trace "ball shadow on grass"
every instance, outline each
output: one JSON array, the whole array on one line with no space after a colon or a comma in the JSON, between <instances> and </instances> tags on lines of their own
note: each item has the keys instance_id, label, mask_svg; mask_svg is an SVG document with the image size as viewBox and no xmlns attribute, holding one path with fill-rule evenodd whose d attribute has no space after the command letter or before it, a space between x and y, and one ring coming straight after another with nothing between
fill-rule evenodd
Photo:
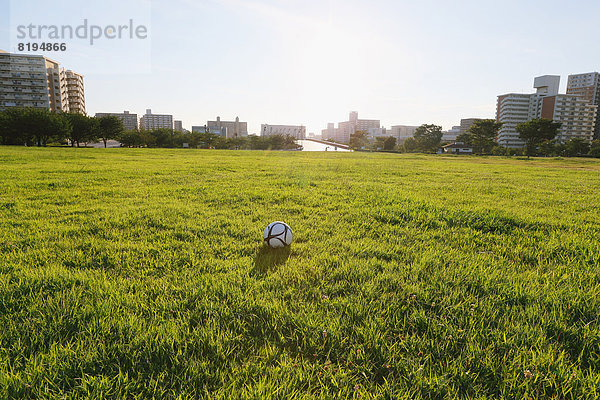
<instances>
[{"instance_id":1,"label":"ball shadow on grass","mask_svg":"<svg viewBox=\"0 0 600 400\"><path fill-rule=\"evenodd\" d=\"M291 249L289 245L282 248L272 248L266 245L262 245L256 254L254 262L254 266L255 272L262 273L268 272L277 266L284 264L288 259L291 253Z\"/></svg>"}]
</instances>

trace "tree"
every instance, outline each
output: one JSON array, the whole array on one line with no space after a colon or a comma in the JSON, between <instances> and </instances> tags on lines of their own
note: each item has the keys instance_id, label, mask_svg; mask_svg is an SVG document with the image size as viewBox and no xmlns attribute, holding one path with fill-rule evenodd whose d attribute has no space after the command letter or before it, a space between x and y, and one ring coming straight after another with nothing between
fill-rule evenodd
<instances>
[{"instance_id":1,"label":"tree","mask_svg":"<svg viewBox=\"0 0 600 400\"><path fill-rule=\"evenodd\" d=\"M384 145L385 137L376 137L372 145L371 144L371 149L375 151L380 151L384 150Z\"/></svg>"},{"instance_id":2,"label":"tree","mask_svg":"<svg viewBox=\"0 0 600 400\"><path fill-rule=\"evenodd\" d=\"M50 112L44 109L39 115L41 124L34 134L37 146L45 146L50 142L60 142L65 140L69 135L72 128L69 122L62 114L58 114L54 112Z\"/></svg>"},{"instance_id":3,"label":"tree","mask_svg":"<svg viewBox=\"0 0 600 400\"><path fill-rule=\"evenodd\" d=\"M590 145L587 141L582 138L573 138L565 143L564 148L564 155L568 157L573 157L584 156L588 155L590 149Z\"/></svg>"},{"instance_id":4,"label":"tree","mask_svg":"<svg viewBox=\"0 0 600 400\"><path fill-rule=\"evenodd\" d=\"M23 125L27 120L26 114L27 110L23 108L8 108L1 113L0 122L0 135L2 139L2 144L7 145L16 145L31 144L30 137L31 135L25 131L25 127Z\"/></svg>"},{"instance_id":5,"label":"tree","mask_svg":"<svg viewBox=\"0 0 600 400\"><path fill-rule=\"evenodd\" d=\"M129 147L138 147L142 146L143 142L142 137L140 132L134 130L132 131L128 131L124 132L120 135L118 139L122 146Z\"/></svg>"},{"instance_id":6,"label":"tree","mask_svg":"<svg viewBox=\"0 0 600 400\"><path fill-rule=\"evenodd\" d=\"M559 155L561 151L560 146L555 138L552 140L546 140L540 143L539 148L539 152L541 155L548 156L555 156Z\"/></svg>"},{"instance_id":7,"label":"tree","mask_svg":"<svg viewBox=\"0 0 600 400\"><path fill-rule=\"evenodd\" d=\"M367 134L365 131L356 131L355 133L351 134L350 138L349 145L352 149L357 150L363 149L368 145L368 141Z\"/></svg>"},{"instance_id":8,"label":"tree","mask_svg":"<svg viewBox=\"0 0 600 400\"><path fill-rule=\"evenodd\" d=\"M396 145L396 138L391 136L389 137L388 137L384 140L383 149L387 151L392 151L395 149Z\"/></svg>"},{"instance_id":9,"label":"tree","mask_svg":"<svg viewBox=\"0 0 600 400\"><path fill-rule=\"evenodd\" d=\"M468 131L458 136L457 140L473 147L474 153L479 154L490 154L496 143L496 139L498 132L502 125L503 124L492 119L476 120Z\"/></svg>"},{"instance_id":10,"label":"tree","mask_svg":"<svg viewBox=\"0 0 600 400\"><path fill-rule=\"evenodd\" d=\"M0 112L0 144L5 145L9 144L10 139L11 141L10 135L10 121L6 113L4 112Z\"/></svg>"},{"instance_id":11,"label":"tree","mask_svg":"<svg viewBox=\"0 0 600 400\"><path fill-rule=\"evenodd\" d=\"M219 136L213 133L209 132L204 132L206 133L199 133L198 136L198 145L200 148L207 149L213 147L216 141Z\"/></svg>"},{"instance_id":12,"label":"tree","mask_svg":"<svg viewBox=\"0 0 600 400\"><path fill-rule=\"evenodd\" d=\"M102 140L106 149L107 145L107 141L110 140L119 138L124 132L124 127L122 121L118 117L114 116L104 116L99 118L98 117L99 132L99 136Z\"/></svg>"},{"instance_id":13,"label":"tree","mask_svg":"<svg viewBox=\"0 0 600 400\"><path fill-rule=\"evenodd\" d=\"M591 157L595 157L600 158L600 140L593 140L591 144L589 153L588 153Z\"/></svg>"},{"instance_id":14,"label":"tree","mask_svg":"<svg viewBox=\"0 0 600 400\"><path fill-rule=\"evenodd\" d=\"M519 133L519 137L526 143L525 150L528 157L536 154L539 144L547 140L554 140L561 126L561 124L548 119L533 119L531 120L517 125L515 130Z\"/></svg>"},{"instance_id":15,"label":"tree","mask_svg":"<svg viewBox=\"0 0 600 400\"><path fill-rule=\"evenodd\" d=\"M98 119L90 117L86 115L75 113L67 113L69 114L64 114L69 121L72 127L72 130L69 136L71 146L75 146L79 147L80 143L86 143L97 139L99 132L99 126Z\"/></svg>"},{"instance_id":16,"label":"tree","mask_svg":"<svg viewBox=\"0 0 600 400\"><path fill-rule=\"evenodd\" d=\"M413 136L416 141L417 149L423 152L436 153L440 145L441 139L443 135L441 126L430 124L424 124L417 128Z\"/></svg>"},{"instance_id":17,"label":"tree","mask_svg":"<svg viewBox=\"0 0 600 400\"><path fill-rule=\"evenodd\" d=\"M173 130L166 128L161 128L150 131L146 131L147 134L154 138L152 145L149 140L146 144L150 147L154 146L159 147L173 147Z\"/></svg>"},{"instance_id":18,"label":"tree","mask_svg":"<svg viewBox=\"0 0 600 400\"><path fill-rule=\"evenodd\" d=\"M492 155L497 156L505 156L506 154L506 150L504 147L497 145L496 145L492 148L491 153Z\"/></svg>"},{"instance_id":19,"label":"tree","mask_svg":"<svg viewBox=\"0 0 600 400\"><path fill-rule=\"evenodd\" d=\"M34 108L11 108L0 113L0 131L1 143L9 145L30 145L45 146L48 142L55 141L61 141L70 134L70 126L62 114L57 114L46 109Z\"/></svg>"},{"instance_id":20,"label":"tree","mask_svg":"<svg viewBox=\"0 0 600 400\"><path fill-rule=\"evenodd\" d=\"M407 153L415 152L417 149L417 144L416 140L412 137L406 138L403 144L403 148L404 152L409 152Z\"/></svg>"}]
</instances>

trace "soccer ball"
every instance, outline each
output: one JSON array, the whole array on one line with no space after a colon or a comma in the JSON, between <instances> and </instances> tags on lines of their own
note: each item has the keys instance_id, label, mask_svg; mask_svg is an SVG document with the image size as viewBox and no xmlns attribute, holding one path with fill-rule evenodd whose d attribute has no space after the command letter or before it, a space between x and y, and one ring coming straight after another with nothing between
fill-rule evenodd
<instances>
[{"instance_id":1,"label":"soccer ball","mask_svg":"<svg viewBox=\"0 0 600 400\"><path fill-rule=\"evenodd\" d=\"M268 225L264 231L263 235L264 241L268 246L274 248L278 248L286 246L289 246L292 242L293 237L291 228L283 222L277 221Z\"/></svg>"}]
</instances>

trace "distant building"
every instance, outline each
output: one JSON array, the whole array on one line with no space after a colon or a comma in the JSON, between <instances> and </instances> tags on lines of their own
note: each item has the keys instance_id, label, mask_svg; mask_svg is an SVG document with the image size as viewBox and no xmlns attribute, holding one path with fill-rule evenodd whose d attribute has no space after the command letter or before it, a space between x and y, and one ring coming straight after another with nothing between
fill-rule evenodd
<instances>
[{"instance_id":1,"label":"distant building","mask_svg":"<svg viewBox=\"0 0 600 400\"><path fill-rule=\"evenodd\" d=\"M475 122L483 120L479 118L468 118L466 119L461 119L460 124L460 134L466 133L471 127Z\"/></svg>"},{"instance_id":2,"label":"distant building","mask_svg":"<svg viewBox=\"0 0 600 400\"><path fill-rule=\"evenodd\" d=\"M174 122L174 131L179 132L183 132L183 130L182 121L176 120Z\"/></svg>"},{"instance_id":3,"label":"distant building","mask_svg":"<svg viewBox=\"0 0 600 400\"><path fill-rule=\"evenodd\" d=\"M73 113L86 114L84 87L83 79L83 75L77 73L60 67L59 63L48 58L45 58L46 64L46 69L48 81L48 86L50 109L54 111Z\"/></svg>"},{"instance_id":4,"label":"distant building","mask_svg":"<svg viewBox=\"0 0 600 400\"><path fill-rule=\"evenodd\" d=\"M52 111L63 112L68 112L68 103L66 87L66 82L64 78L64 74L61 74L60 66L58 62L52 60L44 57L47 77L49 100L49 106Z\"/></svg>"},{"instance_id":5,"label":"distant building","mask_svg":"<svg viewBox=\"0 0 600 400\"><path fill-rule=\"evenodd\" d=\"M140 122L140 129L145 130L166 129L173 130L173 116L164 114L152 114L151 109L147 109L146 114L141 117Z\"/></svg>"},{"instance_id":6,"label":"distant building","mask_svg":"<svg viewBox=\"0 0 600 400\"><path fill-rule=\"evenodd\" d=\"M530 111L531 100L532 94L524 94L510 93L498 97L497 106L497 121L503 124L499 130L497 140L498 144L505 147L518 148L523 147L525 143L520 139L516 129L517 125L534 118L537 114L537 110Z\"/></svg>"},{"instance_id":7,"label":"distant building","mask_svg":"<svg viewBox=\"0 0 600 400\"><path fill-rule=\"evenodd\" d=\"M207 121L207 128L212 131L218 131L223 136L227 138L231 138L242 137L248 136L247 122L241 122L237 116L235 121L222 121L219 116L215 121Z\"/></svg>"},{"instance_id":8,"label":"distant building","mask_svg":"<svg viewBox=\"0 0 600 400\"><path fill-rule=\"evenodd\" d=\"M96 113L94 116L98 118L106 116L114 116L120 119L123 123L124 129L127 131L138 130L138 119L137 114L132 114L128 111L124 111L123 113Z\"/></svg>"},{"instance_id":9,"label":"distant building","mask_svg":"<svg viewBox=\"0 0 600 400\"><path fill-rule=\"evenodd\" d=\"M83 75L77 73L70 70L65 70L64 67L61 71L66 87L66 94L64 97L64 103L68 112L73 113L86 114L85 97L84 92Z\"/></svg>"},{"instance_id":10,"label":"distant building","mask_svg":"<svg viewBox=\"0 0 600 400\"><path fill-rule=\"evenodd\" d=\"M419 126L393 125L388 131L390 136L396 137L398 143L402 143L408 138L413 136Z\"/></svg>"},{"instance_id":11,"label":"distant building","mask_svg":"<svg viewBox=\"0 0 600 400\"><path fill-rule=\"evenodd\" d=\"M587 141L591 141L594 134L597 111L597 106L589 104L589 101L575 94L557 94L561 76L547 76L535 77L534 86L537 90L534 94L525 94L511 93L498 96L496 120L503 124L498 133L498 142L501 146L515 148L522 148L525 144L519 137L516 126L532 119L541 118L551 119L562 124L556 140L563 143L573 138L581 138Z\"/></svg>"},{"instance_id":12,"label":"distant building","mask_svg":"<svg viewBox=\"0 0 600 400\"><path fill-rule=\"evenodd\" d=\"M327 129L322 131L322 136L326 135L330 135L333 130L334 136L326 137L333 139L338 143L349 143L351 135L358 131L368 132L372 128L380 128L380 120L375 120L359 119L357 111L350 112L348 121L340 122L337 129L333 128L334 124L329 123Z\"/></svg>"},{"instance_id":13,"label":"distant building","mask_svg":"<svg viewBox=\"0 0 600 400\"><path fill-rule=\"evenodd\" d=\"M441 139L443 141L455 141L457 138L461 133L461 126L453 126L452 129L443 132L443 135Z\"/></svg>"},{"instance_id":14,"label":"distant building","mask_svg":"<svg viewBox=\"0 0 600 400\"><path fill-rule=\"evenodd\" d=\"M22 107L43 108L59 112L71 112L85 114L85 100L83 80L83 76L72 71L60 67L60 63L39 55L13 54L0 50L0 109L11 107Z\"/></svg>"},{"instance_id":15,"label":"distant building","mask_svg":"<svg viewBox=\"0 0 600 400\"><path fill-rule=\"evenodd\" d=\"M575 95L559 94L554 96L547 96L539 100L541 104L539 117L553 120L562 124L556 138L559 142L564 143L573 138L581 138L588 142L593 141L597 111L597 106L591 105L585 100Z\"/></svg>"},{"instance_id":16,"label":"distant building","mask_svg":"<svg viewBox=\"0 0 600 400\"><path fill-rule=\"evenodd\" d=\"M569 75L566 94L576 95L585 100L588 104L593 105L600 106L600 74L597 72L593 72L589 73L585 73L581 74ZM600 140L600 110L597 110L594 133L594 138Z\"/></svg>"},{"instance_id":17,"label":"distant building","mask_svg":"<svg viewBox=\"0 0 600 400\"><path fill-rule=\"evenodd\" d=\"M10 54L0 50L0 109L4 109L10 107L29 107L50 109L48 79L46 71L46 59L42 56L32 55Z\"/></svg>"},{"instance_id":18,"label":"distant building","mask_svg":"<svg viewBox=\"0 0 600 400\"><path fill-rule=\"evenodd\" d=\"M385 128L381 127L379 128L368 128L366 132L367 134L367 138L372 141L379 137L386 137L390 136Z\"/></svg>"},{"instance_id":19,"label":"distant building","mask_svg":"<svg viewBox=\"0 0 600 400\"><path fill-rule=\"evenodd\" d=\"M279 135L286 136L288 135L300 140L306 138L306 127L301 125L298 126L294 125L277 125L261 124L261 136L270 136Z\"/></svg>"},{"instance_id":20,"label":"distant building","mask_svg":"<svg viewBox=\"0 0 600 400\"><path fill-rule=\"evenodd\" d=\"M328 123L327 128L321 131L321 137L323 140L334 139L335 139L336 135L336 131L335 124L333 123Z\"/></svg>"}]
</instances>

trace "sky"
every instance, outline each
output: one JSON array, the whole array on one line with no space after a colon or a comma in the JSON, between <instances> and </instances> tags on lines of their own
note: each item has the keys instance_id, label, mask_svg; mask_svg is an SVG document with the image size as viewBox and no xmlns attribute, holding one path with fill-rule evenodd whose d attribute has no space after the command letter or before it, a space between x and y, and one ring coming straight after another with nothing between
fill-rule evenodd
<instances>
[{"instance_id":1,"label":"sky","mask_svg":"<svg viewBox=\"0 0 600 400\"><path fill-rule=\"evenodd\" d=\"M155 113L173 114L188 129L216 118L247 121L250 133L259 133L261 123L305 125L308 132L319 134L328 122L347 121L349 111L359 111L359 118L380 119L383 126L436 124L448 129L469 117L494 118L497 95L511 92L533 93L533 77L546 74L561 75L561 93L565 88L568 74L600 71L600 53L597 42L597 17L600 13L600 1L515 0L491 1L453 0L107 0L102 2L17 0L0 0L0 50L17 51L16 25L29 23L80 25L84 19L102 26L132 20L148 27L147 37L142 40L101 40L91 46L84 41L68 40L66 52L31 52L45 55L84 75L87 113L127 111L142 115L148 107Z\"/></svg>"}]
</instances>

